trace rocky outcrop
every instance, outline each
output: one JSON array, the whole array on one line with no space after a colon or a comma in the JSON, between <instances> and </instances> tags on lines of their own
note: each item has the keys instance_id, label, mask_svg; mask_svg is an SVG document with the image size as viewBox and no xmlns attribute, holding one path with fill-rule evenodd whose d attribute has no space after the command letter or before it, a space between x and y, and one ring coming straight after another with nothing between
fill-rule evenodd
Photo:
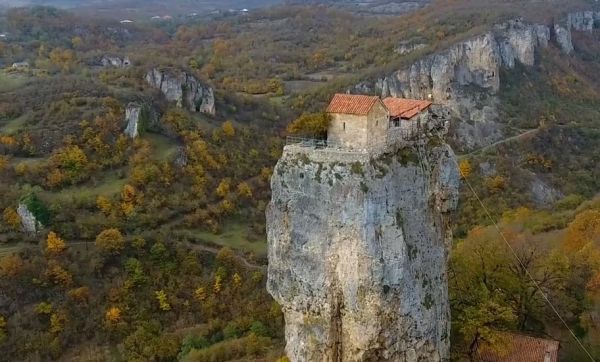
<instances>
[{"instance_id":1,"label":"rocky outcrop","mask_svg":"<svg viewBox=\"0 0 600 362\"><path fill-rule=\"evenodd\" d=\"M17 209L17 212L21 219L22 228L25 233L30 234L35 234L42 228L42 224L37 220L35 216L27 207L24 203L20 203Z\"/></svg>"},{"instance_id":2,"label":"rocky outcrop","mask_svg":"<svg viewBox=\"0 0 600 362\"><path fill-rule=\"evenodd\" d=\"M362 93L376 93L382 96L390 96L423 99L431 99L436 103L444 105L452 109L458 122L453 126L453 143L458 150L467 151L488 145L503 137L502 123L499 118L497 94L500 88L500 70L514 68L517 62L527 66L535 65L537 52L541 49L547 47L552 39L565 54L570 54L574 51L571 30L592 31L600 20L600 12L583 11L568 15L565 21L550 26L543 24L529 24L518 18L496 26L489 32L457 44L444 51L426 57L405 68L392 73L371 83L365 82L354 87L351 91Z\"/></svg>"},{"instance_id":3,"label":"rocky outcrop","mask_svg":"<svg viewBox=\"0 0 600 362\"><path fill-rule=\"evenodd\" d=\"M147 73L146 80L152 87L159 89L168 101L176 102L178 107L187 109L192 112L198 112L215 115L215 101L213 88L201 82L195 77L185 72L171 69L162 69L154 68Z\"/></svg>"},{"instance_id":4,"label":"rocky outcrop","mask_svg":"<svg viewBox=\"0 0 600 362\"><path fill-rule=\"evenodd\" d=\"M449 313L446 267L450 240L447 215L456 207L459 178L453 151L443 144L428 149L408 147L367 160L358 158L354 161L333 152L325 157L326 150L298 153L287 147L277 165L272 180L272 200L267 210L267 226L269 265L267 289L282 306L285 317L286 352L291 361L445 361L449 359Z\"/></svg>"},{"instance_id":5,"label":"rocky outcrop","mask_svg":"<svg viewBox=\"0 0 600 362\"><path fill-rule=\"evenodd\" d=\"M554 24L554 32L557 43L561 50L566 54L570 54L574 51L574 47L572 42L572 38L571 31L570 27L560 24Z\"/></svg>"},{"instance_id":6,"label":"rocky outcrop","mask_svg":"<svg viewBox=\"0 0 600 362\"><path fill-rule=\"evenodd\" d=\"M106 55L102 57L101 62L102 66L105 67L125 68L131 66L131 62L128 56L121 58L117 56Z\"/></svg>"},{"instance_id":7,"label":"rocky outcrop","mask_svg":"<svg viewBox=\"0 0 600 362\"><path fill-rule=\"evenodd\" d=\"M141 118L142 107L139 103L132 102L127 105L126 109L125 120L127 125L124 131L126 135L133 139L139 135L139 126Z\"/></svg>"}]
</instances>

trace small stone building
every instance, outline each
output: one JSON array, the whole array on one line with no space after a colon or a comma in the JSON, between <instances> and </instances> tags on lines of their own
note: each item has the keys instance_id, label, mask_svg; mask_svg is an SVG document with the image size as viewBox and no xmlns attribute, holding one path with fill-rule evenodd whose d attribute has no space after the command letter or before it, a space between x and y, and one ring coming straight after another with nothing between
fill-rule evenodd
<instances>
[{"instance_id":1,"label":"small stone building","mask_svg":"<svg viewBox=\"0 0 600 362\"><path fill-rule=\"evenodd\" d=\"M433 104L429 101L389 97L382 100L376 96L372 96L345 94L335 94L326 111L331 115L332 119L328 129L328 146L357 150L365 150L377 147L401 138L406 139L416 135L420 132L422 124L427 121L428 114L426 110Z\"/></svg>"},{"instance_id":2,"label":"small stone building","mask_svg":"<svg viewBox=\"0 0 600 362\"><path fill-rule=\"evenodd\" d=\"M385 141L389 125L389 112L379 97L375 96L356 95L346 94L335 94L326 111L332 118L328 130L327 142L330 147L335 146L351 149L363 150L375 146Z\"/></svg>"}]
</instances>

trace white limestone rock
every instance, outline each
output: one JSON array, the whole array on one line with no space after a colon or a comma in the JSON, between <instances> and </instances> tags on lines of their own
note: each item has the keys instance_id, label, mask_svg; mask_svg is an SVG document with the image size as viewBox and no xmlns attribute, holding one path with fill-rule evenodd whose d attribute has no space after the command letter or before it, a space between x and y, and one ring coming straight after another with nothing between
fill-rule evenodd
<instances>
[{"instance_id":1,"label":"white limestone rock","mask_svg":"<svg viewBox=\"0 0 600 362\"><path fill-rule=\"evenodd\" d=\"M565 54L569 55L574 52L574 47L572 41L572 36L570 26L565 26L558 23L554 25L554 34L556 41L560 48Z\"/></svg>"},{"instance_id":2,"label":"white limestone rock","mask_svg":"<svg viewBox=\"0 0 600 362\"><path fill-rule=\"evenodd\" d=\"M214 115L216 111L215 108L215 100L213 88L201 82L195 77L185 72L171 69L162 69L154 68L147 73L146 80L152 87L159 89L168 101L176 102L178 107L187 109L192 112L199 112Z\"/></svg>"},{"instance_id":3,"label":"white limestone rock","mask_svg":"<svg viewBox=\"0 0 600 362\"><path fill-rule=\"evenodd\" d=\"M42 227L42 225L30 211L24 203L20 203L17 208L17 212L21 219L22 228L25 233L30 234L36 234Z\"/></svg>"},{"instance_id":4,"label":"white limestone rock","mask_svg":"<svg viewBox=\"0 0 600 362\"><path fill-rule=\"evenodd\" d=\"M282 306L285 317L286 352L292 362L319 361L447 361L449 357L449 311L446 268L451 237L447 214L456 208L459 179L453 152L446 144L425 151L426 157L419 162L418 152L412 148L405 148L393 154L386 154L370 161L342 162L333 154L328 162L313 153L299 154L287 148L276 166L272 181L272 200L267 210L267 226L269 265L267 289Z\"/></svg>"},{"instance_id":5,"label":"white limestone rock","mask_svg":"<svg viewBox=\"0 0 600 362\"><path fill-rule=\"evenodd\" d=\"M139 135L139 129L138 131L142 111L142 107L139 103L132 102L127 105L126 109L125 120L127 125L124 131L126 135L133 139Z\"/></svg>"}]
</instances>

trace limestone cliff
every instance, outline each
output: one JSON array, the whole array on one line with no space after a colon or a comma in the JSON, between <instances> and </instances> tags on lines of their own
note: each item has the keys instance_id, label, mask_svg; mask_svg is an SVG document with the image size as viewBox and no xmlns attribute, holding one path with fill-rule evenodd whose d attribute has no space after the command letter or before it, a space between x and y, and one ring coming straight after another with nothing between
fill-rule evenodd
<instances>
[{"instance_id":1,"label":"limestone cliff","mask_svg":"<svg viewBox=\"0 0 600 362\"><path fill-rule=\"evenodd\" d=\"M160 90L165 98L169 101L176 102L177 106L183 108L187 109L192 112L199 112L215 115L215 101L213 88L201 82L194 76L185 72L171 69L161 69L155 68L146 73L146 81L153 87Z\"/></svg>"},{"instance_id":2,"label":"limestone cliff","mask_svg":"<svg viewBox=\"0 0 600 362\"><path fill-rule=\"evenodd\" d=\"M125 127L124 133L128 136L133 139L139 135L139 128L140 118L142 111L142 107L139 103L132 102L127 105L125 115L126 129Z\"/></svg>"},{"instance_id":3,"label":"limestone cliff","mask_svg":"<svg viewBox=\"0 0 600 362\"><path fill-rule=\"evenodd\" d=\"M42 224L37 220L34 214L30 211L25 203L20 203L17 208L17 212L21 219L22 228L24 233L31 234L35 234L42 228Z\"/></svg>"},{"instance_id":4,"label":"limestone cliff","mask_svg":"<svg viewBox=\"0 0 600 362\"><path fill-rule=\"evenodd\" d=\"M488 32L452 46L445 50L428 56L403 69L396 71L373 82L364 82L354 87L354 91L362 93L375 93L379 95L425 99L430 98L436 103L448 106L460 121L455 123L452 134L455 146L464 151L478 148L492 143L503 137L502 123L498 111L498 92L500 88L500 69L513 69L517 62L529 66L535 65L538 51L553 42L566 54L571 54L574 50L571 33L573 30L591 32L600 19L600 12L584 11L569 14L562 20L552 25L528 23L519 18L496 26Z\"/></svg>"},{"instance_id":5,"label":"limestone cliff","mask_svg":"<svg viewBox=\"0 0 600 362\"><path fill-rule=\"evenodd\" d=\"M286 322L286 352L291 361L439 361L449 359L449 308L447 294L447 258L451 237L447 223L447 213L454 209L457 201L458 177L453 151L446 145L433 141L427 146L407 147L372 158L365 154L349 154L326 150L300 151L287 147L277 165L272 180L272 200L267 211L268 252L269 256L268 290L282 306Z\"/></svg>"}]
</instances>

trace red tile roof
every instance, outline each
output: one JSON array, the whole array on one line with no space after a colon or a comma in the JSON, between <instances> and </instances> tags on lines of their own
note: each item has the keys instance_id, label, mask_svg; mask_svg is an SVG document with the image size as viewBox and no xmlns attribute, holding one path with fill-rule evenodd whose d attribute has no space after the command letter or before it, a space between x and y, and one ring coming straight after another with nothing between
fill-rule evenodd
<instances>
[{"instance_id":1,"label":"red tile roof","mask_svg":"<svg viewBox=\"0 0 600 362\"><path fill-rule=\"evenodd\" d=\"M405 119L409 119L413 117L421 112L431 106L432 102L424 100L406 99L400 98L388 97L383 100L383 102L388 109L391 117L399 117Z\"/></svg>"},{"instance_id":2,"label":"red tile roof","mask_svg":"<svg viewBox=\"0 0 600 362\"><path fill-rule=\"evenodd\" d=\"M483 345L477 353L477 361L484 362L558 362L558 356L559 342L557 341L539 338L518 334L502 332L502 335L506 338L507 346L506 351L500 352L495 352L487 348Z\"/></svg>"},{"instance_id":3,"label":"red tile roof","mask_svg":"<svg viewBox=\"0 0 600 362\"><path fill-rule=\"evenodd\" d=\"M328 113L335 113L357 115L367 115L375 104L379 99L379 97L375 96L344 94L335 94L326 111Z\"/></svg>"}]
</instances>

